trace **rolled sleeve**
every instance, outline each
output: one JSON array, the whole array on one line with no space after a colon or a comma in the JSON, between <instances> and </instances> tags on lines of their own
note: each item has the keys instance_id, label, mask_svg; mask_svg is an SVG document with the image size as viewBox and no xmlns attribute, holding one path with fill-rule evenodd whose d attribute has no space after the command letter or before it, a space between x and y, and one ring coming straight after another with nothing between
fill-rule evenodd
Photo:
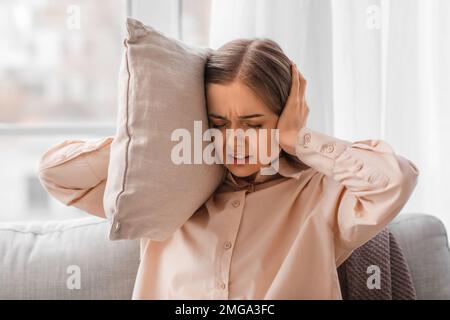
<instances>
[{"instance_id":1,"label":"rolled sleeve","mask_svg":"<svg viewBox=\"0 0 450 320\"><path fill-rule=\"evenodd\" d=\"M103 194L107 177L109 161L110 147L113 137L107 137L95 140L67 140L53 146L44 153L41 157L38 164L38 174L42 185L50 194L63 203L67 205L73 205L87 212L99 215L104 215L102 201Z\"/></svg>"}]
</instances>

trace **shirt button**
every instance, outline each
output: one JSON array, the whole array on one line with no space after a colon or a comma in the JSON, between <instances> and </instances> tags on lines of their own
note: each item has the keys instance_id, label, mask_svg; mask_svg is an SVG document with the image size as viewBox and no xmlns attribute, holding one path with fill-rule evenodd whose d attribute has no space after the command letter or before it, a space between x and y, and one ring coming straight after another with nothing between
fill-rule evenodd
<instances>
[{"instance_id":1,"label":"shirt button","mask_svg":"<svg viewBox=\"0 0 450 320\"><path fill-rule=\"evenodd\" d=\"M226 241L224 245L225 249L229 249L233 246L232 245L230 241Z\"/></svg>"},{"instance_id":2,"label":"shirt button","mask_svg":"<svg viewBox=\"0 0 450 320\"><path fill-rule=\"evenodd\" d=\"M311 139L311 135L308 133L304 135L304 143L305 145L309 143Z\"/></svg>"},{"instance_id":3,"label":"shirt button","mask_svg":"<svg viewBox=\"0 0 450 320\"><path fill-rule=\"evenodd\" d=\"M235 200L232 202L232 206L236 208L240 206L240 201L239 200Z\"/></svg>"},{"instance_id":4,"label":"shirt button","mask_svg":"<svg viewBox=\"0 0 450 320\"><path fill-rule=\"evenodd\" d=\"M221 290L222 289L226 289L226 285L223 281L220 285Z\"/></svg>"},{"instance_id":5,"label":"shirt button","mask_svg":"<svg viewBox=\"0 0 450 320\"><path fill-rule=\"evenodd\" d=\"M327 146L326 150L328 153L332 153L334 150L334 146L331 144Z\"/></svg>"}]
</instances>

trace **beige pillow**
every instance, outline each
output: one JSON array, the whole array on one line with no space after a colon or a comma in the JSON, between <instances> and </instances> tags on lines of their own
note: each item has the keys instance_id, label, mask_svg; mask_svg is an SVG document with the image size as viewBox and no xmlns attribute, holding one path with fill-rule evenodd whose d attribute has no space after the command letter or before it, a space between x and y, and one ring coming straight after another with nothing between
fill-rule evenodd
<instances>
[{"instance_id":1,"label":"beige pillow","mask_svg":"<svg viewBox=\"0 0 450 320\"><path fill-rule=\"evenodd\" d=\"M208 125L204 87L204 70L207 54L211 49L193 47L172 39L134 19L127 18L128 35L124 42L124 53L119 78L119 108L116 134L111 146L108 174L104 197L104 206L106 215L111 224L109 235L110 240L145 238L156 240L165 240L187 221L195 212L213 193L222 181L224 172L223 166L219 164L175 164L171 159L172 148L180 142L170 140L174 129L185 128L193 135L195 121L202 121L203 127L202 132L206 130ZM210 142L202 142L203 149Z\"/></svg>"}]
</instances>

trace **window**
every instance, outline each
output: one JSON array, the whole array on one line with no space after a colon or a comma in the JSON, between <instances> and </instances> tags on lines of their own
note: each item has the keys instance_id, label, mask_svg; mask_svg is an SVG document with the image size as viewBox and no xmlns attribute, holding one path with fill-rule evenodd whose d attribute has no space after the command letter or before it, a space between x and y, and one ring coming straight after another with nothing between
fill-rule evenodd
<instances>
[{"instance_id":1,"label":"window","mask_svg":"<svg viewBox=\"0 0 450 320\"><path fill-rule=\"evenodd\" d=\"M212 0L131 0L129 4L130 15L157 29L167 35L193 45L207 47L209 43L209 37L210 15Z\"/></svg>"},{"instance_id":2,"label":"window","mask_svg":"<svg viewBox=\"0 0 450 320\"><path fill-rule=\"evenodd\" d=\"M68 0L50 1L16 1L0 0L0 100L0 149L2 153L0 160L0 202L2 206L0 221L71 218L86 215L76 208L68 208L48 195L40 184L37 175L37 160L50 146L66 139L99 137L113 133L117 104L117 77L121 56L127 4L125 0L117 1Z\"/></svg>"},{"instance_id":3,"label":"window","mask_svg":"<svg viewBox=\"0 0 450 320\"><path fill-rule=\"evenodd\" d=\"M211 11L211 0L183 0L181 3L181 39L187 43L205 47L208 47L209 43L210 9Z\"/></svg>"},{"instance_id":4,"label":"window","mask_svg":"<svg viewBox=\"0 0 450 320\"><path fill-rule=\"evenodd\" d=\"M18 0L14 1L0 0L0 99L0 146L2 153L0 160L0 202L2 206L0 221L62 219L87 216L83 212L73 207L67 207L46 193L40 184L37 174L37 166L40 156L53 145L67 139L91 139L113 134L117 107L117 82L122 49L122 41L125 35L124 22L127 15L137 18L168 35L194 45L208 46L209 15L211 0L119 0L110 1L92 0L38 0L32 1Z\"/></svg>"},{"instance_id":5,"label":"window","mask_svg":"<svg viewBox=\"0 0 450 320\"><path fill-rule=\"evenodd\" d=\"M51 122L113 122L116 104L117 66L121 58L123 18L126 14L126 1L111 1L107 2L83 0L71 1L65 0L55 1L16 1L0 0L0 31L2 39L0 43L0 84L0 99L2 103L0 117L1 123L21 123L33 124Z\"/></svg>"}]
</instances>

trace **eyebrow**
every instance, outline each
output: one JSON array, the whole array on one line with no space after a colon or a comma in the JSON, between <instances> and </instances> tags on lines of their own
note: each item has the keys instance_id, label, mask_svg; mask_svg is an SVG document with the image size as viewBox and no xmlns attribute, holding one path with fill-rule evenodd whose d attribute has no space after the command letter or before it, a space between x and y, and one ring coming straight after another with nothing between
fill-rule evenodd
<instances>
[{"instance_id":1,"label":"eyebrow","mask_svg":"<svg viewBox=\"0 0 450 320\"><path fill-rule=\"evenodd\" d=\"M259 117L266 116L263 114L251 114L247 115L239 116L239 119L247 119ZM210 113L208 116L212 118L216 118L224 120L229 120L225 117L214 113Z\"/></svg>"}]
</instances>

